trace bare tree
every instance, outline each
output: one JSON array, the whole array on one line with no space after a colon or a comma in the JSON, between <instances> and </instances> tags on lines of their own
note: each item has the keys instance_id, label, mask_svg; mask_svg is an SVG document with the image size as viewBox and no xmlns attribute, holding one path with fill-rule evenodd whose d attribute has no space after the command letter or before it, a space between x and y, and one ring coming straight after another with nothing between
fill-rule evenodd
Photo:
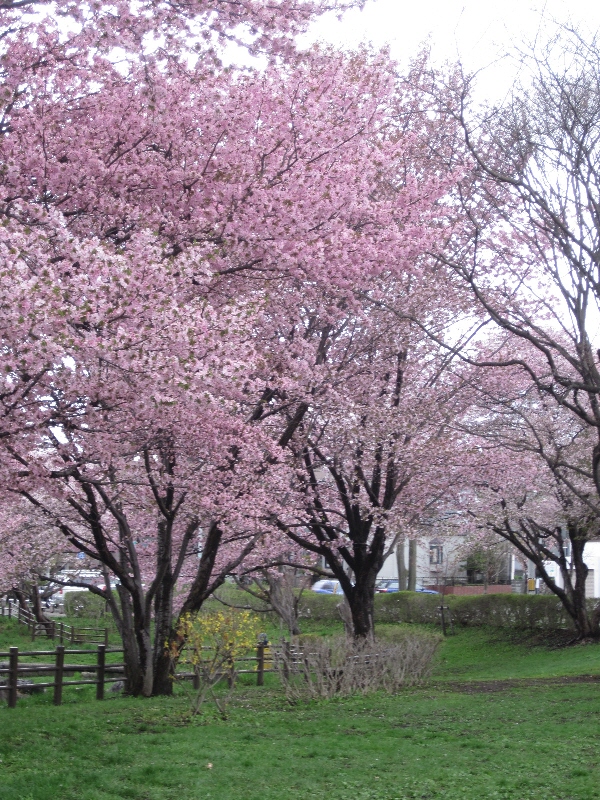
<instances>
[{"instance_id":1,"label":"bare tree","mask_svg":"<svg viewBox=\"0 0 600 800\"><path fill-rule=\"evenodd\" d=\"M236 580L237 584L252 596L266 604L285 624L291 636L296 636L300 634L299 623L299 607L304 589L309 585L309 575L298 573L297 569L287 566L276 568L265 567L251 572L251 583Z\"/></svg>"},{"instance_id":2,"label":"bare tree","mask_svg":"<svg viewBox=\"0 0 600 800\"><path fill-rule=\"evenodd\" d=\"M469 107L470 80L465 78L444 101L446 112L460 123L473 168L457 194L463 223L460 233L447 241L446 250L435 255L449 269L451 278L458 276L485 312L484 323L491 319L505 334L503 355L473 353L464 344L472 341L473 330L449 347L482 366L521 366L538 390L568 410L596 433L590 456L596 488L600 494L600 379L597 328L600 311L600 58L597 37L587 41L576 31L563 27L545 47L523 56L524 79L504 105L477 112ZM518 355L509 356L511 339L520 342ZM481 315L475 324L481 328Z\"/></svg>"},{"instance_id":3,"label":"bare tree","mask_svg":"<svg viewBox=\"0 0 600 800\"><path fill-rule=\"evenodd\" d=\"M563 574L571 611L582 633L598 630L597 624L584 619L585 583L583 548L596 529L600 491L600 353L597 333L600 316L600 54L598 36L586 37L579 31L562 25L544 44L519 54L521 78L504 104L484 108L474 106L470 96L474 79L455 71L438 95L441 109L462 133L465 160L471 162L456 192L456 225L449 234L444 248L433 254L453 289L465 289L465 308L469 297L475 301L470 314L471 323L447 328L430 326L429 333L451 353L491 373L518 371L536 394L558 412L562 409L587 436L582 437L583 452L574 463L540 446L539 454L550 470L552 487L566 498L565 526L548 525L544 519L521 516L515 528L514 521L499 524L497 531L537 564L540 574L554 592L552 577L544 575L544 563L553 560ZM563 535L566 530L571 541L570 567L564 559ZM593 497L579 486L581 477L590 479ZM524 456L524 450L511 450L516 465ZM575 499L581 506L581 514L573 515L571 504ZM497 333L488 337L491 322Z\"/></svg>"}]
</instances>

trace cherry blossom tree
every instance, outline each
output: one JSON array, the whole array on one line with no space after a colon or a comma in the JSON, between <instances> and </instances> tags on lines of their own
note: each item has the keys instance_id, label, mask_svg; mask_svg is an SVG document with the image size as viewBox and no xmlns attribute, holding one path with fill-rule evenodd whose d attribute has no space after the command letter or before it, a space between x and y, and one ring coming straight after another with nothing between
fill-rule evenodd
<instances>
[{"instance_id":1,"label":"cherry blossom tree","mask_svg":"<svg viewBox=\"0 0 600 800\"><path fill-rule=\"evenodd\" d=\"M287 490L298 493L299 453L314 446L306 434L325 420L358 413L379 395L395 409L390 367L398 372L404 345L395 337L391 350L377 343L376 321L361 311L361 298L381 276L421 274L423 254L437 237L445 211L441 200L453 176L421 167L432 131L430 108L420 92L420 67L399 81L385 54L294 53L288 37L325 3L276 4L266 18L261 3L201 3L197 7L151 6L64 6L70 23L62 26L51 16L22 17L17 4L5 8L12 25L3 39L2 208L1 242L7 265L2 281L2 484L47 518L73 547L99 562L107 573L105 594L123 637L129 692L145 694L170 691L164 641L172 636L177 587L181 612L194 611L243 558L272 559L281 543L275 534ZM254 46L279 55L263 70L223 68L218 61L219 41L238 34L237 22L255 26ZM361 469L376 469L377 453L390 447L383 416L376 413L363 432L370 451ZM359 383L356 409L340 402ZM392 509L372 506L370 527ZM110 574L120 579L116 598L111 588ZM394 494L404 479L389 476ZM355 368L343 350L356 354Z\"/></svg>"},{"instance_id":2,"label":"cherry blossom tree","mask_svg":"<svg viewBox=\"0 0 600 800\"><path fill-rule=\"evenodd\" d=\"M179 280L186 265L179 259L177 273L166 266L156 246L138 242L146 262L135 247L120 256L97 245L77 246L67 240L68 267L42 264L56 302L44 298L44 325L54 311L56 326L52 333L54 352L51 362L32 316L25 346L32 351L38 346L47 360L44 375L28 399L40 409L19 432L7 438L4 454L4 486L24 499L60 531L71 545L102 565L106 572L106 590L92 589L108 599L124 642L130 692L164 691L165 676L159 677L164 640L171 628L175 583L187 579L198 602L235 566L256 537L249 511L243 511L247 534L236 527L236 545L227 548L226 516L233 521L244 493L244 463L256 457L263 461L265 448L251 443L254 432L235 416L234 395L221 392L221 386L235 386L235 373L252 362L248 344L235 337L236 360L220 351L223 344L208 333L212 313L203 297L183 297L180 290L187 282ZM241 311L232 311L218 323L241 327ZM118 601L112 595L108 573L120 580ZM220 545L224 572L212 571ZM151 610L155 621L154 651L150 639ZM259 508L259 491L252 489L254 508ZM214 502L226 504L225 512L213 506ZM17 283L14 289L26 291L27 287Z\"/></svg>"},{"instance_id":3,"label":"cherry blossom tree","mask_svg":"<svg viewBox=\"0 0 600 800\"><path fill-rule=\"evenodd\" d=\"M59 533L54 529L25 502L16 500L12 497L5 497L0 506L0 552L2 556L2 568L0 572L0 595L10 594L18 600L21 606L32 611L37 621L43 625L53 625L44 612L42 601L43 593L40 589L40 576L52 572L52 567L61 563L65 547Z\"/></svg>"},{"instance_id":4,"label":"cherry blossom tree","mask_svg":"<svg viewBox=\"0 0 600 800\"><path fill-rule=\"evenodd\" d=\"M426 320L427 333L454 358L488 371L499 370L497 381L504 387L488 399L511 396L510 381L531 400L527 411L513 395L511 408L517 431L530 425L528 445L506 446L511 431L507 423L495 453L501 455L504 478L490 479L489 486L502 486L514 479L514 491L506 489L509 523L500 516L494 524L505 538L510 527L514 545L526 549L544 577L544 562L554 561L566 588L563 600L581 635L597 632L597 621L584 613L585 565L582 559L584 542L595 536L600 477L600 432L597 324L598 312L598 120L600 75L597 39L564 27L521 59L521 78L504 104L494 107L477 106L472 99L472 79L457 70L441 79L433 74L430 91L439 103L439 112L460 125L462 132L453 150L435 152L450 165L448 157L471 160L454 191L454 223L432 254L446 275L442 279L457 298L464 291L459 319ZM566 576L560 538L566 529L572 536L574 576ZM540 449L534 432L553 441ZM518 503L528 503L519 516ZM497 418L508 420L507 410ZM486 418L483 402L478 411Z\"/></svg>"},{"instance_id":5,"label":"cherry blossom tree","mask_svg":"<svg viewBox=\"0 0 600 800\"><path fill-rule=\"evenodd\" d=\"M418 303L413 272L404 279L389 280L363 297L363 305L330 320L320 331L318 366L306 391L306 412L293 437L286 444L294 477L281 499L282 511L276 512L276 524L294 544L322 559L340 582L351 611L355 636L370 637L373 631L373 602L376 578L386 557L393 551L399 534L411 534L424 511L444 494L448 486L444 461L453 442L448 423L461 407L460 383L447 368L438 347L411 322L401 323L388 310L394 290L398 306ZM295 328L294 337L303 338L316 318L308 309ZM385 309L370 297L386 296Z\"/></svg>"},{"instance_id":6,"label":"cherry blossom tree","mask_svg":"<svg viewBox=\"0 0 600 800\"><path fill-rule=\"evenodd\" d=\"M455 502L476 532L491 531L509 543L533 563L548 589L558 597L573 622L579 638L598 637L600 633L600 607L590 610L586 597L585 583L588 571L584 558L585 543L598 539L599 531L599 508L593 474L588 461L592 431L568 410L556 404L532 382L529 373L517 365L511 369L473 369L473 401L465 415L456 419L455 424L463 435L462 480L458 479L462 468L456 464ZM523 345L517 341L510 353L525 356ZM534 354L529 354L527 363L535 363Z\"/></svg>"}]
</instances>

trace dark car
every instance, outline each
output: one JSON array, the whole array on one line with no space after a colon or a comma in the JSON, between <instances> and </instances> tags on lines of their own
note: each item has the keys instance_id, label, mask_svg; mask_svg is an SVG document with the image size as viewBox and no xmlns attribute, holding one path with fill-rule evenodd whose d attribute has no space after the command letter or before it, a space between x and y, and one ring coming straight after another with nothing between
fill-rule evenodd
<instances>
[{"instance_id":1,"label":"dark car","mask_svg":"<svg viewBox=\"0 0 600 800\"><path fill-rule=\"evenodd\" d=\"M339 581L335 580L320 580L311 586L311 591L323 594L337 594L339 595L343 594Z\"/></svg>"},{"instance_id":2,"label":"dark car","mask_svg":"<svg viewBox=\"0 0 600 800\"><path fill-rule=\"evenodd\" d=\"M389 580L384 580L377 584L376 589L376 593L384 593L395 592L399 591L399 584L398 580L394 579L387 579Z\"/></svg>"}]
</instances>

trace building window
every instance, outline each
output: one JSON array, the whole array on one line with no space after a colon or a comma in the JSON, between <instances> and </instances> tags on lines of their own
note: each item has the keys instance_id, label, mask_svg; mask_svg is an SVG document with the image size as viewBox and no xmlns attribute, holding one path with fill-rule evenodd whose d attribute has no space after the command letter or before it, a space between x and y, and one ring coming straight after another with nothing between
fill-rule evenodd
<instances>
[{"instance_id":1,"label":"building window","mask_svg":"<svg viewBox=\"0 0 600 800\"><path fill-rule=\"evenodd\" d=\"M443 563L443 546L438 544L431 544L429 549L430 557L430 565L439 565Z\"/></svg>"}]
</instances>

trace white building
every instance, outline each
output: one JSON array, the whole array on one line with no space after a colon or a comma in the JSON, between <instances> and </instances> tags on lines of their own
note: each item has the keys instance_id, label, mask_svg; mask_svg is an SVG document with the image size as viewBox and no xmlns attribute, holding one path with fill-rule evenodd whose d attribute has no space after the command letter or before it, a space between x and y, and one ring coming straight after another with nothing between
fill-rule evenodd
<instances>
[{"instance_id":1,"label":"white building","mask_svg":"<svg viewBox=\"0 0 600 800\"><path fill-rule=\"evenodd\" d=\"M482 583L481 576L468 573L465 562L467 540L465 536L458 534L440 537L423 538L417 539L416 568L417 586L433 586L455 583ZM524 557L507 545L505 568L501 570L501 582L506 584L517 579L517 586L521 586L522 577L524 590L527 576L533 577L536 569L532 563L527 567ZM586 543L584 550L584 560L589 570L586 582L586 598L600 598L600 541ZM392 552L387 558L378 576L378 580L398 579L398 571L396 553ZM558 566L552 562L546 562L546 570L562 588L563 583ZM539 577L536 581L536 591L544 591L543 581ZM408 542L404 541L405 566L408 567Z\"/></svg>"},{"instance_id":2,"label":"white building","mask_svg":"<svg viewBox=\"0 0 600 800\"><path fill-rule=\"evenodd\" d=\"M584 549L584 561L589 571L586 580L586 597L591 598L600 598L600 542L586 542ZM564 584L558 566L552 562L546 562L545 567L548 572L558 585L562 588Z\"/></svg>"},{"instance_id":3,"label":"white building","mask_svg":"<svg viewBox=\"0 0 600 800\"><path fill-rule=\"evenodd\" d=\"M473 569L468 569L469 554L473 551L474 541L464 534L456 533L441 536L432 529L430 537L421 537L416 540L416 583L421 586L435 586L455 584L484 584L484 575ZM496 577L492 582L498 581L508 584L514 576L514 559L511 555L511 548L501 544L495 555L495 567L493 571ZM379 574L378 579L396 579L398 575L397 555L394 551L386 560ZM400 545L404 550L404 563L408 569L409 545L407 541Z\"/></svg>"}]
</instances>

